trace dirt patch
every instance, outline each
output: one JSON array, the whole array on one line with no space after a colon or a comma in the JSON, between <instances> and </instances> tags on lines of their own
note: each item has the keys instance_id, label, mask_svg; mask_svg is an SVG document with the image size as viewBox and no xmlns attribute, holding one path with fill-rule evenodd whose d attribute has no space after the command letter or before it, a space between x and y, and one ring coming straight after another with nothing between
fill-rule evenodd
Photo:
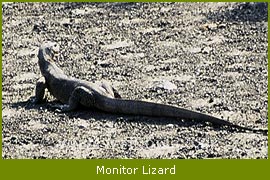
<instances>
[{"instance_id":1,"label":"dirt patch","mask_svg":"<svg viewBox=\"0 0 270 180\"><path fill-rule=\"evenodd\" d=\"M37 49L43 41L55 41L61 46L61 54L57 63L68 75L94 82L104 80L111 82L119 91L123 98L132 99L140 99L174 105L202 112L226 119L232 122L243 126L266 129L268 124L267 115L268 100L267 39L267 3L3 3L2 8L3 13L2 100L2 158L9 158L268 158L268 137L261 134L246 133L233 131L225 127L216 127L211 125L174 119L116 115L90 110L82 110L62 114L51 111L47 104L33 105L27 100L34 95L35 84L40 76L37 60ZM50 104L58 103L50 100ZM49 100L54 99L49 95Z\"/></svg>"}]
</instances>

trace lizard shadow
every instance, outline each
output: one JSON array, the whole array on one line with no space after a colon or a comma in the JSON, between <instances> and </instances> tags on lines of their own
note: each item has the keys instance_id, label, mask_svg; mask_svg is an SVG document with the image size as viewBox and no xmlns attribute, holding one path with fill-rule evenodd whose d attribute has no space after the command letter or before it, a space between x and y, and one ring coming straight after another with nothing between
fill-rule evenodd
<instances>
[{"instance_id":1,"label":"lizard shadow","mask_svg":"<svg viewBox=\"0 0 270 180\"><path fill-rule=\"evenodd\" d=\"M217 131L223 130L226 128L227 131L232 132L236 132L237 130L230 127L226 127L209 123L207 122L199 122L191 120L187 120L179 118L161 117L146 116L140 115L135 115L117 114L106 112L93 108L90 109L82 106L80 108L75 111L71 112L65 112L66 115L70 118L79 118L85 120L94 119L97 121L110 121L116 123L138 123L150 125L164 126L169 125L175 125L179 127L191 128L196 128L196 129L208 127L212 128L212 130Z\"/></svg>"},{"instance_id":2,"label":"lizard shadow","mask_svg":"<svg viewBox=\"0 0 270 180\"><path fill-rule=\"evenodd\" d=\"M261 21L267 22L268 3L264 2L244 2L246 3L242 3L238 4L231 9L229 9L229 8L224 11L223 12L221 8L217 11L211 12L210 11L206 18L215 22L221 22L225 21L234 22L243 22L247 21L252 22L263 22Z\"/></svg>"},{"instance_id":3,"label":"lizard shadow","mask_svg":"<svg viewBox=\"0 0 270 180\"><path fill-rule=\"evenodd\" d=\"M176 128L184 127L187 128L191 128L200 129L206 128L208 132L209 129L219 132L217 131L225 130L229 132L238 132L240 131L231 127L218 125L217 125L207 122L199 122L192 120L187 120L179 118L161 117L157 117L138 115L113 114L95 109L90 109L82 108L82 109L72 112L68 112L67 115L71 118L79 118L85 120L94 119L98 121L104 121L104 120L113 122L126 123L139 123L143 124L161 126L176 125Z\"/></svg>"},{"instance_id":4,"label":"lizard shadow","mask_svg":"<svg viewBox=\"0 0 270 180\"><path fill-rule=\"evenodd\" d=\"M240 131L230 127L226 127L219 125L212 124L207 122L199 122L191 120L187 120L179 118L161 117L144 116L140 115L135 115L115 114L106 112L93 108L88 108L81 106L77 110L70 112L58 112L56 113L68 115L67 116L72 119L74 118L77 119L88 120L93 119L97 121L110 121L116 123L140 123L150 125L157 125L157 126L161 125L165 126L170 124L175 125L179 127L194 128L204 128L209 127L215 131L225 130L229 132L236 132ZM29 100L20 102L12 103L11 107L16 109L23 108L27 110L34 109L38 111L45 110L51 111L52 113L56 111L51 107L60 103L56 100L48 103L35 104L31 103L30 98Z\"/></svg>"},{"instance_id":5,"label":"lizard shadow","mask_svg":"<svg viewBox=\"0 0 270 180\"><path fill-rule=\"evenodd\" d=\"M76 110L71 112L57 112L57 113L66 115L70 118L79 118L85 120L94 119L97 121L102 121L107 120L105 121L120 122L124 122L128 123L131 122L144 123L152 125L161 125L176 124L180 126L187 127L194 125L195 123L191 121L189 122L185 122L185 121L173 118L161 117L155 117L147 116L135 115L115 114L106 112L93 108L88 108L81 106ZM45 109L52 112L56 111L51 107L60 103L57 101L51 101L48 103L35 104L31 103L31 100L29 99L30 100L13 103L12 102L11 107L15 109L22 108L26 109L27 110L34 109L38 111L45 110Z\"/></svg>"},{"instance_id":6,"label":"lizard shadow","mask_svg":"<svg viewBox=\"0 0 270 180\"><path fill-rule=\"evenodd\" d=\"M11 102L10 107L15 109L22 108L26 109L27 110L33 109L37 110L46 109L51 110L51 106L55 104L59 104L59 101L55 100L56 101L52 101L49 103L44 103L36 104L32 103L33 96L32 98L31 96L31 98L25 101L23 101L12 103Z\"/></svg>"}]
</instances>

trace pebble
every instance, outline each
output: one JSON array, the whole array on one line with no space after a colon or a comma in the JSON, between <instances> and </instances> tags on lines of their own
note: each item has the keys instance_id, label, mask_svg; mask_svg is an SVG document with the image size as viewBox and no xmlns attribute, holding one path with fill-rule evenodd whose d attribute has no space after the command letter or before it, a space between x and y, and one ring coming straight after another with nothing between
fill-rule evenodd
<instances>
[{"instance_id":1,"label":"pebble","mask_svg":"<svg viewBox=\"0 0 270 180\"><path fill-rule=\"evenodd\" d=\"M163 81L156 82L154 85L155 88L158 89L169 90L173 90L177 89L177 86L171 82L167 80L163 80Z\"/></svg>"}]
</instances>

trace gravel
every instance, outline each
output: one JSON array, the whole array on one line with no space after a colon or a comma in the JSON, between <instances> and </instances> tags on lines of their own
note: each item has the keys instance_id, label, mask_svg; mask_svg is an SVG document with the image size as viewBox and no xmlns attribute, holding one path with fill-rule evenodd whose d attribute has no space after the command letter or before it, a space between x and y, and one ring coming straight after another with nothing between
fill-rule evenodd
<instances>
[{"instance_id":1,"label":"gravel","mask_svg":"<svg viewBox=\"0 0 270 180\"><path fill-rule=\"evenodd\" d=\"M29 103L29 98L34 95L35 84L40 75L37 63L37 49L43 41L53 41L59 43L61 50L59 61L56 62L68 75L91 81L108 80L119 91L123 98L144 100L174 105L202 112L226 119L240 125L255 128L268 128L267 111L268 106L267 33L268 28L267 17L267 3L3 3L2 8L3 13L2 54L2 158L6 159L64 158L160 158L164 159L185 158L268 158L268 137L261 134L239 132L223 127L212 126L211 124L191 122L179 119L159 118L117 115L83 109L73 112L60 114L51 110L48 105L58 103L48 94L50 101L44 104L36 105Z\"/></svg>"}]
</instances>

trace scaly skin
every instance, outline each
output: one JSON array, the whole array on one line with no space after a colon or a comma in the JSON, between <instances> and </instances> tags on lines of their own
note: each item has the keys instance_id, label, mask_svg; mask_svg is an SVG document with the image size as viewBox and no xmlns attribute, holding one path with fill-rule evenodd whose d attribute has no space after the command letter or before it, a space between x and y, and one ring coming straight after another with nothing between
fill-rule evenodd
<instances>
[{"instance_id":1,"label":"scaly skin","mask_svg":"<svg viewBox=\"0 0 270 180\"><path fill-rule=\"evenodd\" d=\"M37 103L41 102L44 98L45 89L47 88L51 94L65 105L60 107L61 112L71 111L77 108L79 104L91 108L96 108L103 111L111 113L115 113L135 115L139 115L161 117L166 117L179 118L187 120L192 120L200 122L210 122L214 124L233 127L243 131L250 131L256 133L268 134L268 130L255 129L244 127L230 123L230 122L212 116L197 112L173 106L161 104L142 101L121 99L119 93L112 87L106 83L96 84L86 81L70 77L64 74L62 70L57 67L53 61L55 53L59 50L57 44L53 43L45 43L39 48L38 57L38 63L42 74L44 78L37 83L35 101Z\"/></svg>"}]
</instances>

